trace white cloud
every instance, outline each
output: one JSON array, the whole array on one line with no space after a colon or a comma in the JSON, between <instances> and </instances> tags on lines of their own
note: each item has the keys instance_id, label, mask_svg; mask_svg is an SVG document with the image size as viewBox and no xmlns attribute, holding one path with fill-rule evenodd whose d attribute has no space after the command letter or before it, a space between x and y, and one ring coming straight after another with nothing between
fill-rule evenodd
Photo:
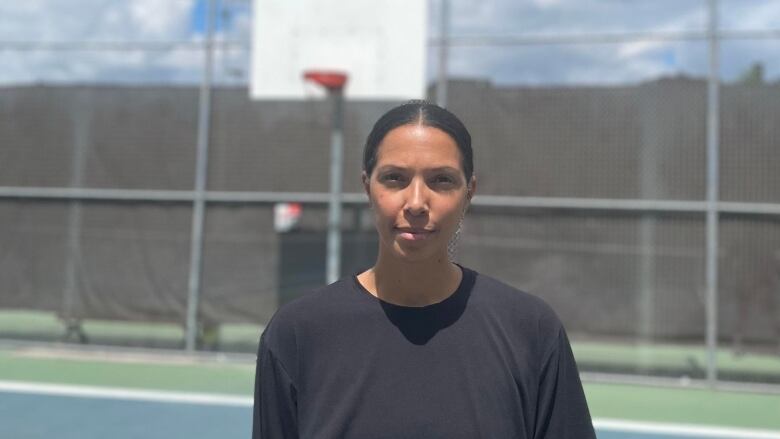
<instances>
[{"instance_id":1,"label":"white cloud","mask_svg":"<svg viewBox=\"0 0 780 439\"><path fill-rule=\"evenodd\" d=\"M192 30L191 15L194 0L47 0L28 0L15 2L0 2L0 41L54 42L92 41L99 42L150 42L195 41L202 38ZM44 50L22 51L0 50L0 64L14 67L0 70L0 83L63 82L192 82L198 80L203 60L202 52L188 48L164 51L123 50L119 51L97 50L76 50L60 51Z\"/></svg>"},{"instance_id":2,"label":"white cloud","mask_svg":"<svg viewBox=\"0 0 780 439\"><path fill-rule=\"evenodd\" d=\"M681 11L679 15L658 23L655 31L664 32L671 32L682 29L703 30L700 25L702 12L701 8L697 8L686 11ZM652 40L647 40L643 41L630 41L619 45L618 53L621 58L626 59L641 56L650 52L672 47L674 43L668 41Z\"/></svg>"},{"instance_id":3,"label":"white cloud","mask_svg":"<svg viewBox=\"0 0 780 439\"><path fill-rule=\"evenodd\" d=\"M544 8L549 7L557 6L561 4L564 0L532 0L532 3L538 7Z\"/></svg>"},{"instance_id":4,"label":"white cloud","mask_svg":"<svg viewBox=\"0 0 780 439\"><path fill-rule=\"evenodd\" d=\"M721 5L719 17L722 27L729 29L776 29L780 28L780 2L769 0L721 0Z\"/></svg>"},{"instance_id":5,"label":"white cloud","mask_svg":"<svg viewBox=\"0 0 780 439\"><path fill-rule=\"evenodd\" d=\"M629 1L613 0L495 0L476 2L469 0L453 0L453 27L464 32L477 33L555 33L633 31L654 29L694 10L702 10L703 2L667 0L646 1L640 0ZM704 24L703 16L700 12L698 21L691 23L684 22L675 30L688 29L692 26L701 28Z\"/></svg>"},{"instance_id":6,"label":"white cloud","mask_svg":"<svg viewBox=\"0 0 780 439\"><path fill-rule=\"evenodd\" d=\"M0 39L7 40L57 41L90 40L140 40L165 37L181 37L188 34L189 16L192 0L125 0L121 1L109 0L25 0L27 1L0 2Z\"/></svg>"},{"instance_id":7,"label":"white cloud","mask_svg":"<svg viewBox=\"0 0 780 439\"><path fill-rule=\"evenodd\" d=\"M131 19L134 25L136 25L140 32L146 36L169 37L172 31L183 34L187 32L190 17L189 13L192 7L191 0L169 0L165 1L153 0L135 0L123 4L128 5Z\"/></svg>"}]
</instances>

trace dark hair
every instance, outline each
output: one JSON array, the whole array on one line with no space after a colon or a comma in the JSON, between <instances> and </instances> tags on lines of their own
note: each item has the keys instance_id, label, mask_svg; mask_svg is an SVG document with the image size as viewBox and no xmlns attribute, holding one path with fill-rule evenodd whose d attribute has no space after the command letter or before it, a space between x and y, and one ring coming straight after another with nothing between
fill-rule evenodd
<instances>
[{"instance_id":1,"label":"dark hair","mask_svg":"<svg viewBox=\"0 0 780 439\"><path fill-rule=\"evenodd\" d=\"M469 182L473 173L473 153L471 145L471 136L462 122L451 112L437 105L421 100L414 100L398 106L390 110L378 119L367 138L364 150L363 161L363 170L370 176L376 164L379 145L390 130L400 126L410 124L420 124L442 130L454 140L462 156L462 167L467 182Z\"/></svg>"}]
</instances>

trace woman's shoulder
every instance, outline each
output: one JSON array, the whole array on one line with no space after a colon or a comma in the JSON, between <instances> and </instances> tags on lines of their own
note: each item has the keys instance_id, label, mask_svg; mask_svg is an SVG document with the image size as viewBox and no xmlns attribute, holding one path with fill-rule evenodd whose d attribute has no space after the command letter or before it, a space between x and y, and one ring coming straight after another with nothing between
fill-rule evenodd
<instances>
[{"instance_id":1,"label":"woman's shoulder","mask_svg":"<svg viewBox=\"0 0 780 439\"><path fill-rule=\"evenodd\" d=\"M345 300L350 297L351 286L352 280L348 277L339 280L331 284L310 290L298 297L280 306L274 314L269 324L285 325L295 323L299 321L307 321L314 317L322 315L325 312L332 308L337 308L344 305Z\"/></svg>"},{"instance_id":2,"label":"woman's shoulder","mask_svg":"<svg viewBox=\"0 0 780 439\"><path fill-rule=\"evenodd\" d=\"M559 317L550 305L542 298L537 295L511 285L494 277L475 271L475 280L471 300L492 312L497 313L515 321L525 321L532 320L552 331L556 332L561 325Z\"/></svg>"},{"instance_id":3,"label":"woman's shoulder","mask_svg":"<svg viewBox=\"0 0 780 439\"><path fill-rule=\"evenodd\" d=\"M328 321L341 318L344 313L353 313L359 303L356 299L352 278L347 277L329 285L314 289L293 300L282 305L278 308L266 326L262 337L271 342L275 340L290 340L295 338L296 334L302 334L311 332L312 327L327 325Z\"/></svg>"}]
</instances>

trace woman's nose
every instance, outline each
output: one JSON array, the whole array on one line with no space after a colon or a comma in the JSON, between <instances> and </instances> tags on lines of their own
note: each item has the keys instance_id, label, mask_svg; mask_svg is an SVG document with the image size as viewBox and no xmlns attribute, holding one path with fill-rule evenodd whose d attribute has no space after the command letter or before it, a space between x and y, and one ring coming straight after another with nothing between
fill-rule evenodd
<instances>
[{"instance_id":1,"label":"woman's nose","mask_svg":"<svg viewBox=\"0 0 780 439\"><path fill-rule=\"evenodd\" d=\"M418 216L427 213L429 209L428 203L427 190L425 182L415 178L407 188L408 194L404 210L414 216Z\"/></svg>"}]
</instances>

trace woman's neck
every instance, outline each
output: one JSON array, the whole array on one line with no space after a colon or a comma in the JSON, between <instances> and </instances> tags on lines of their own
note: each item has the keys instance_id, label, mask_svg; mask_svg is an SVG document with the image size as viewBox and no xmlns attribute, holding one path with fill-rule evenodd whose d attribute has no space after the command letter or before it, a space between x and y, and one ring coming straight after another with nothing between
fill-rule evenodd
<instances>
[{"instance_id":1,"label":"woman's neck","mask_svg":"<svg viewBox=\"0 0 780 439\"><path fill-rule=\"evenodd\" d=\"M398 305L419 307L441 302L451 295L457 288L461 281L462 273L459 267L454 264L446 257L437 257L430 260L410 262L387 255L383 256L381 252L374 267L358 275L358 280L370 293L383 300Z\"/></svg>"}]
</instances>

